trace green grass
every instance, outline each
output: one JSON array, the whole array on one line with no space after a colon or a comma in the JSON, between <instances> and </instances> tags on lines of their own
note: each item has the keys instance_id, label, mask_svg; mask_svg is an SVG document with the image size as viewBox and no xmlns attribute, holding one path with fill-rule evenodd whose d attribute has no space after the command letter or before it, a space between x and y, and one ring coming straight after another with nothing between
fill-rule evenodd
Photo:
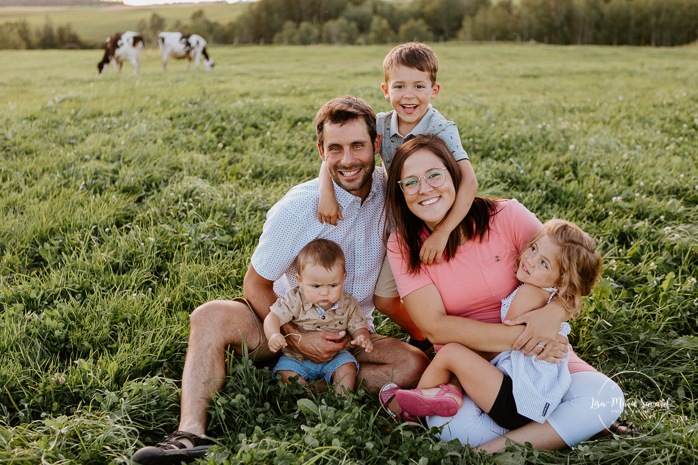
<instances>
[{"instance_id":1,"label":"green grass","mask_svg":"<svg viewBox=\"0 0 698 465\"><path fill-rule=\"evenodd\" d=\"M0 23L26 20L32 29L43 27L48 17L54 27L70 23L74 31L86 42L96 44L101 48L106 36L118 31L134 30L142 19L148 23L153 13L165 18L167 26L172 27L178 20L184 23L188 22L194 12L203 11L206 18L224 25L233 20L249 6L245 4L207 3L203 4L183 4L144 6L107 5L67 6L43 7L0 7Z\"/></svg>"},{"instance_id":2,"label":"green grass","mask_svg":"<svg viewBox=\"0 0 698 465\"><path fill-rule=\"evenodd\" d=\"M145 53L141 74L96 74L99 51L1 51L0 61L13 64L0 72L0 408L0 463L123 464L142 444L150 444L177 427L179 388L188 332L188 314L205 300L240 296L243 277L269 207L292 185L315 176L319 165L312 122L316 109L329 98L347 93L365 97L379 112L390 108L380 91L381 61L389 46L367 47L211 47L217 68L211 73L186 71L180 61L163 74L156 53ZM348 401L332 393L307 395L301 390L271 383L268 368L255 368L245 360L230 360L226 387L211 407L210 433L220 444L205 463L543 463L696 463L696 402L697 312L698 159L698 47L662 49L439 44L441 93L434 106L457 123L465 146L471 155L483 194L518 198L543 220L559 216L576 222L598 239L604 255L604 275L574 326L571 340L580 356L622 384L628 402L624 417L641 425L641 436L587 441L573 451L545 452L518 447L491 457L435 440L429 431L395 428L379 409L376 397L360 391ZM380 320L380 332L402 336L390 321Z\"/></svg>"}]
</instances>

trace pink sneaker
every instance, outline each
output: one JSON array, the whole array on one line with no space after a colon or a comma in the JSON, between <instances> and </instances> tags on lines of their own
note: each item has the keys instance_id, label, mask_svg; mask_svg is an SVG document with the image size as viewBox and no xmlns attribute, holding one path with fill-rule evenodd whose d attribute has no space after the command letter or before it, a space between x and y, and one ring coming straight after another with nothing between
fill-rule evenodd
<instances>
[{"instance_id":1,"label":"pink sneaker","mask_svg":"<svg viewBox=\"0 0 698 465\"><path fill-rule=\"evenodd\" d=\"M431 397L424 395L421 389L403 390L399 390L394 394L401 408L408 413L420 417L435 415L446 417L454 416L458 411L462 403L462 393L449 385L439 384L439 390L435 396ZM451 394L457 397L448 396L445 394ZM460 403L457 399L461 399Z\"/></svg>"},{"instance_id":2,"label":"pink sneaker","mask_svg":"<svg viewBox=\"0 0 698 465\"><path fill-rule=\"evenodd\" d=\"M398 406L399 410L397 414L389 409L388 405L400 388L396 383L388 383L381 388L379 394L379 399L381 406L385 412L389 414L398 424L401 421L419 423L419 419L404 411L401 406Z\"/></svg>"}]
</instances>

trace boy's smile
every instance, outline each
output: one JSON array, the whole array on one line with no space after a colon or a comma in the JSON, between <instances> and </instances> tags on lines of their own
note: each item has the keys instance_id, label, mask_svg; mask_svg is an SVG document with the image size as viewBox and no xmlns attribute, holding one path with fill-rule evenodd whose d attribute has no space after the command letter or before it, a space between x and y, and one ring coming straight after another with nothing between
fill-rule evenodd
<instances>
[{"instance_id":1,"label":"boy's smile","mask_svg":"<svg viewBox=\"0 0 698 465\"><path fill-rule=\"evenodd\" d=\"M404 137L411 132L428 111L431 99L437 97L440 89L440 84L430 82L430 76L428 72L401 65L396 65L390 71L390 81L382 84L385 98L389 100L398 117L398 132Z\"/></svg>"}]
</instances>

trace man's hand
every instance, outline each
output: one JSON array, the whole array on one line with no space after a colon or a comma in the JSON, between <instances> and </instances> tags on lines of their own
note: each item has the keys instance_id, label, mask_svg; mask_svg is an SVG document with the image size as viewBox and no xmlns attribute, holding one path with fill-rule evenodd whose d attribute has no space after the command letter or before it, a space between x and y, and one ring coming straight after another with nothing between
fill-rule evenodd
<instances>
[{"instance_id":1,"label":"man's hand","mask_svg":"<svg viewBox=\"0 0 698 465\"><path fill-rule=\"evenodd\" d=\"M543 360L552 363L560 363L565 357L568 350L568 341L566 337L559 334L562 321L551 317L545 306L543 309L536 310L525 313L511 320L505 320L504 323L511 326L525 324L526 328L512 346L513 350L519 350L526 355L536 355L536 360Z\"/></svg>"},{"instance_id":2,"label":"man's hand","mask_svg":"<svg viewBox=\"0 0 698 465\"><path fill-rule=\"evenodd\" d=\"M291 347L302 354L307 359L315 363L324 363L328 362L334 358L338 352L346 346L347 340L345 331L341 331L337 333L321 331L310 331L312 332L294 333L287 333L287 341Z\"/></svg>"}]
</instances>

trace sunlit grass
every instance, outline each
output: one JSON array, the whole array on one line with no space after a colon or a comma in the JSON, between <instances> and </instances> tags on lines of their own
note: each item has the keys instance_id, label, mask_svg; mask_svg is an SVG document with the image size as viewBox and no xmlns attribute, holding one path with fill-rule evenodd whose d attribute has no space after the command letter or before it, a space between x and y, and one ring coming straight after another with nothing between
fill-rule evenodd
<instances>
[{"instance_id":1,"label":"sunlit grass","mask_svg":"<svg viewBox=\"0 0 698 465\"><path fill-rule=\"evenodd\" d=\"M126 463L135 449L177 428L179 390L191 311L207 299L237 297L267 211L293 184L315 177L319 164L312 121L317 108L330 97L348 93L364 97L380 112L390 109L380 90L382 58L390 46L361 47L211 47L216 66L214 72L186 71L180 61L163 74L156 52L146 50L138 76L126 64L122 73L95 74L99 51L2 51L0 61L13 64L0 72L0 418L0 463ZM587 441L573 451L543 452L517 447L493 458L435 440L430 432L394 426L379 410L376 398L361 391L348 400L332 393L307 395L301 388L283 388L270 380L269 369L230 359L228 384L211 406L210 434L219 441L208 463L658 463L693 463L698 459L695 402L697 341L698 119L698 47L662 49L437 44L442 90L434 105L458 126L478 176L482 194L517 198L544 220L557 216L575 221L597 239L604 256L604 276L573 325L572 342L580 356L621 384L629 402L623 417L640 425L641 436ZM378 318L380 332L404 337L392 322Z\"/></svg>"}]
</instances>

